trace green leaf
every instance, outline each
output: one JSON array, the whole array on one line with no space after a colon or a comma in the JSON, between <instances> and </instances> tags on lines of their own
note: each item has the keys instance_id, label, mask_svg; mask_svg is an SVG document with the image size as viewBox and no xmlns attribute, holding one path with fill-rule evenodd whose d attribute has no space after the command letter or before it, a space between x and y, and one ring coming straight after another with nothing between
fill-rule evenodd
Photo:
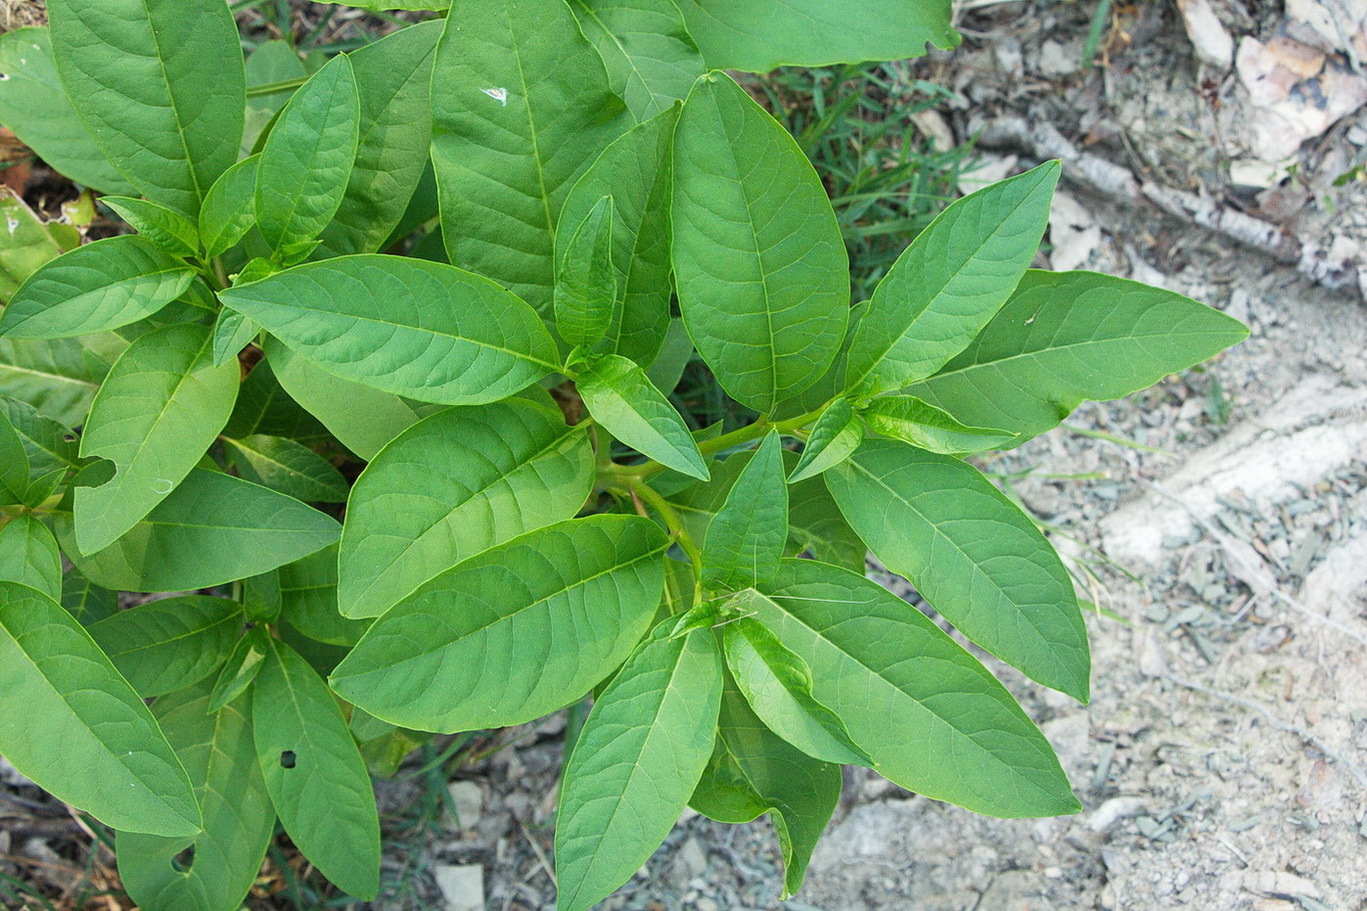
<instances>
[{"instance_id":1,"label":"green leaf","mask_svg":"<svg viewBox=\"0 0 1367 911\"><path fill-rule=\"evenodd\" d=\"M0 751L18 771L59 799L91 813L104 823L123 830L182 837L199 832L201 816L185 772L143 702L75 620L46 594L12 582L0 582L0 689L9 704L23 710L6 712L0 719Z\"/></svg>"},{"instance_id":2,"label":"green leaf","mask_svg":"<svg viewBox=\"0 0 1367 911\"><path fill-rule=\"evenodd\" d=\"M725 660L738 688L744 695L751 709L774 732L807 755L830 763L873 766L872 758L852 740L844 724L837 715L813 696L811 671L802 659L792 653L762 623L744 616L722 627ZM744 611L753 593L743 593L734 604Z\"/></svg>"},{"instance_id":3,"label":"green leaf","mask_svg":"<svg viewBox=\"0 0 1367 911\"><path fill-rule=\"evenodd\" d=\"M1053 191L1061 172L1057 160L983 189L951 204L914 240L877 287L851 341L844 388L863 393L889 392L928 376L965 348L1003 306L1029 267L1047 225Z\"/></svg>"},{"instance_id":4,"label":"green leaf","mask_svg":"<svg viewBox=\"0 0 1367 911\"><path fill-rule=\"evenodd\" d=\"M843 517L821 477L817 477L789 484L789 535L785 555L794 556L809 552L814 559L860 573L864 572L868 548Z\"/></svg>"},{"instance_id":5,"label":"green leaf","mask_svg":"<svg viewBox=\"0 0 1367 911\"><path fill-rule=\"evenodd\" d=\"M675 136L675 171L672 218L674 236L673 261L683 319L698 351L731 397L761 413L812 384L830 366L845 332L849 301L848 258L837 221L820 180L794 139L728 76L713 73L699 80L684 107Z\"/></svg>"},{"instance_id":6,"label":"green leaf","mask_svg":"<svg viewBox=\"0 0 1367 911\"><path fill-rule=\"evenodd\" d=\"M135 341L114 366L95 399L80 443L82 457L98 456L112 461L118 469L112 480L98 487L77 487L74 503L77 543L82 555L102 550L138 523L185 478L220 432L231 413L239 382L237 363L213 366L210 331L200 326L180 323L150 332Z\"/></svg>"},{"instance_id":7,"label":"green leaf","mask_svg":"<svg viewBox=\"0 0 1367 911\"><path fill-rule=\"evenodd\" d=\"M934 376L905 390L967 422L1017 432L1019 444L1057 425L1084 400L1112 400L1146 387L1208 358L1246 338L1249 330L1236 320L1182 295L1123 279L1087 272L1055 273L1032 271L1023 279L1012 298L969 346Z\"/></svg>"},{"instance_id":8,"label":"green leaf","mask_svg":"<svg viewBox=\"0 0 1367 911\"><path fill-rule=\"evenodd\" d=\"M238 34L231 14L220 0L51 0L48 5L54 56L67 96L106 157L148 198L194 216L208 188L237 158L245 107L245 78Z\"/></svg>"},{"instance_id":9,"label":"green leaf","mask_svg":"<svg viewBox=\"0 0 1367 911\"><path fill-rule=\"evenodd\" d=\"M199 230L208 260L220 256L239 242L256 223L255 199L260 156L254 155L229 167L209 189L199 215Z\"/></svg>"},{"instance_id":10,"label":"green leaf","mask_svg":"<svg viewBox=\"0 0 1367 911\"><path fill-rule=\"evenodd\" d=\"M376 617L455 564L524 533L574 516L588 499L594 480L594 456L585 427L567 427L561 414L530 402L515 399L491 405L448 409L422 420L385 447L355 483L349 501L340 549L340 606L345 617Z\"/></svg>"},{"instance_id":11,"label":"green leaf","mask_svg":"<svg viewBox=\"0 0 1367 911\"><path fill-rule=\"evenodd\" d=\"M576 385L592 416L617 438L649 458L691 477L707 481L709 473L696 443L683 419L660 391L653 386L643 370L632 361L617 355L606 355L581 371Z\"/></svg>"},{"instance_id":12,"label":"green leaf","mask_svg":"<svg viewBox=\"0 0 1367 911\"><path fill-rule=\"evenodd\" d=\"M708 524L703 546L703 587L717 592L736 591L753 587L770 579L777 570L787 536L788 524L788 494L779 434L771 430L728 492L724 504Z\"/></svg>"},{"instance_id":13,"label":"green leaf","mask_svg":"<svg viewBox=\"0 0 1367 911\"><path fill-rule=\"evenodd\" d=\"M812 670L813 696L840 716L852 736L873 758L876 770L904 788L987 815L1006 817L1055 816L1081 809L1049 744L1013 698L982 665L924 615L864 576L806 560L787 560L767 597L754 597L747 606Z\"/></svg>"},{"instance_id":14,"label":"green leaf","mask_svg":"<svg viewBox=\"0 0 1367 911\"><path fill-rule=\"evenodd\" d=\"M441 193L441 224L450 262L498 281L548 317L553 305L555 222L571 186L604 147L632 125L622 100L611 91L602 58L584 36L564 0L454 0L437 54L432 83L445 89L433 93L433 159Z\"/></svg>"},{"instance_id":15,"label":"green leaf","mask_svg":"<svg viewBox=\"0 0 1367 911\"><path fill-rule=\"evenodd\" d=\"M633 116L643 122L667 110L677 101L685 99L694 81L707 70L697 47L685 26L677 5L671 0L572 0L571 5L587 38L596 46L606 66L612 90L622 97Z\"/></svg>"},{"instance_id":16,"label":"green leaf","mask_svg":"<svg viewBox=\"0 0 1367 911\"><path fill-rule=\"evenodd\" d=\"M310 556L280 568L278 575L283 604L281 614L285 620L309 638L320 642L348 647L356 644L370 625L369 620L348 619L340 613L338 605L338 548L331 546Z\"/></svg>"},{"instance_id":17,"label":"green leaf","mask_svg":"<svg viewBox=\"0 0 1367 911\"><path fill-rule=\"evenodd\" d=\"M241 154L251 154L264 141L263 135L274 123L280 112L297 89L297 84L267 94L250 91L279 83L302 82L309 74L299 53L289 41L278 39L261 43L247 56L245 68L246 82L250 93L247 99L244 130L241 146Z\"/></svg>"},{"instance_id":18,"label":"green leaf","mask_svg":"<svg viewBox=\"0 0 1367 911\"><path fill-rule=\"evenodd\" d=\"M913 4L900 0L863 0L855 10L832 0L676 0L709 68L767 72L783 65L824 66L832 64L893 60L924 55L929 42L947 51L961 40L951 25L951 3L947 0L922 0Z\"/></svg>"},{"instance_id":19,"label":"green leaf","mask_svg":"<svg viewBox=\"0 0 1367 911\"><path fill-rule=\"evenodd\" d=\"M28 404L43 416L68 427L80 426L85 422L90 406L102 380L127 344L112 332L80 338L47 341L0 338L0 394Z\"/></svg>"},{"instance_id":20,"label":"green leaf","mask_svg":"<svg viewBox=\"0 0 1367 911\"><path fill-rule=\"evenodd\" d=\"M377 252L401 219L428 162L431 127L429 88L436 46L444 24L431 22L402 29L350 54L360 104L359 141L355 161L342 201L331 223L322 232L321 256Z\"/></svg>"},{"instance_id":21,"label":"green leaf","mask_svg":"<svg viewBox=\"0 0 1367 911\"><path fill-rule=\"evenodd\" d=\"M378 619L330 679L335 691L379 718L405 727L446 732L521 724L579 699L628 657L656 611L662 593L666 536L650 521L637 517L603 515L572 520L536 530L479 554L435 577Z\"/></svg>"},{"instance_id":22,"label":"green leaf","mask_svg":"<svg viewBox=\"0 0 1367 911\"><path fill-rule=\"evenodd\" d=\"M446 11L450 9L452 0L319 0L319 2L331 4L339 4L344 3L348 6L379 12L391 10L417 10Z\"/></svg>"},{"instance_id":23,"label":"green leaf","mask_svg":"<svg viewBox=\"0 0 1367 911\"><path fill-rule=\"evenodd\" d=\"M271 635L267 626L255 626L248 630L236 643L214 684L206 711L213 714L233 702L253 683L271 649Z\"/></svg>"},{"instance_id":24,"label":"green leaf","mask_svg":"<svg viewBox=\"0 0 1367 911\"><path fill-rule=\"evenodd\" d=\"M0 81L0 121L7 125L19 139L55 170L74 181L108 193L136 192L128 180L111 165L82 122L61 84L53 58L49 30L42 27L17 28L0 36L0 72L7 77Z\"/></svg>"},{"instance_id":25,"label":"green leaf","mask_svg":"<svg viewBox=\"0 0 1367 911\"><path fill-rule=\"evenodd\" d=\"M263 435L255 435L240 439L224 438L230 449L233 463L242 478L305 502L337 503L346 501L349 488L346 480L332 464L309 448L293 440Z\"/></svg>"},{"instance_id":26,"label":"green leaf","mask_svg":"<svg viewBox=\"0 0 1367 911\"><path fill-rule=\"evenodd\" d=\"M257 434L285 437L306 442L325 440L329 437L327 429L286 393L276 378L271 366L272 354L256 365L242 382L233 414L223 432L228 437L241 438ZM290 351L267 339L266 348L287 359ZM354 387L365 390L369 387ZM314 372L321 373L315 366Z\"/></svg>"},{"instance_id":27,"label":"green leaf","mask_svg":"<svg viewBox=\"0 0 1367 911\"><path fill-rule=\"evenodd\" d=\"M195 256L199 251L199 239L198 230L194 222L174 210L146 200L128 197L103 196L100 201L111 208L141 235L159 248L173 256L182 257Z\"/></svg>"},{"instance_id":28,"label":"green leaf","mask_svg":"<svg viewBox=\"0 0 1367 911\"><path fill-rule=\"evenodd\" d=\"M0 504L6 505L25 504L30 486L30 462L23 440L10 421L6 413L0 412Z\"/></svg>"},{"instance_id":29,"label":"green leaf","mask_svg":"<svg viewBox=\"0 0 1367 911\"><path fill-rule=\"evenodd\" d=\"M842 462L859 447L864 438L864 428L848 399L841 398L833 401L816 422L807 441L797 465L789 479L790 484L814 477Z\"/></svg>"},{"instance_id":30,"label":"green leaf","mask_svg":"<svg viewBox=\"0 0 1367 911\"><path fill-rule=\"evenodd\" d=\"M889 570L906 576L925 599L969 639L1039 682L1086 702L1090 666L1085 628L1070 577L1052 547L1027 516L973 467L953 457L935 454L896 441L870 440L845 463L825 473L825 481L848 522Z\"/></svg>"},{"instance_id":31,"label":"green leaf","mask_svg":"<svg viewBox=\"0 0 1367 911\"><path fill-rule=\"evenodd\" d=\"M43 222L14 191L6 186L0 186L0 216L4 221L9 236L0 246L0 304L13 298L24 281L37 270L63 253L63 246L53 228L67 227Z\"/></svg>"},{"instance_id":32,"label":"green leaf","mask_svg":"<svg viewBox=\"0 0 1367 911\"><path fill-rule=\"evenodd\" d=\"M63 577L60 603L78 622L87 627L94 623L111 616L119 610L118 593L97 586L88 579L77 569L73 568Z\"/></svg>"},{"instance_id":33,"label":"green leaf","mask_svg":"<svg viewBox=\"0 0 1367 911\"><path fill-rule=\"evenodd\" d=\"M236 704L208 713L209 688L203 685L158 699L152 710L193 783L204 818L204 832L198 836L173 839L119 832L116 843L120 879L131 898L145 908L184 911L237 911L254 882L274 830L275 816L257 761L246 703Z\"/></svg>"},{"instance_id":34,"label":"green leaf","mask_svg":"<svg viewBox=\"0 0 1367 911\"><path fill-rule=\"evenodd\" d=\"M677 387L693 354L693 345L680 318L671 318L668 324L658 356L647 369L647 376L656 388L667 394Z\"/></svg>"},{"instance_id":35,"label":"green leaf","mask_svg":"<svg viewBox=\"0 0 1367 911\"><path fill-rule=\"evenodd\" d=\"M554 294L556 327L561 339L571 346L591 348L604 338L613 320L617 296L617 275L612 261L614 209L613 196L607 195L601 198L572 232L566 230L560 235L564 242L557 241L558 269Z\"/></svg>"},{"instance_id":36,"label":"green leaf","mask_svg":"<svg viewBox=\"0 0 1367 911\"><path fill-rule=\"evenodd\" d=\"M870 428L880 434L909 443L932 452L953 455L964 455L995 449L1006 448L1015 441L1017 435L1009 431L967 426L946 412L912 395L897 395L875 398L862 413Z\"/></svg>"},{"instance_id":37,"label":"green leaf","mask_svg":"<svg viewBox=\"0 0 1367 911\"><path fill-rule=\"evenodd\" d=\"M667 635L671 623L666 622L640 647L597 700L570 757L564 773L556 831L555 853L560 911L585 911L629 879L661 844L683 811L712 753L722 687L722 662L713 633L699 629L674 640Z\"/></svg>"},{"instance_id":38,"label":"green leaf","mask_svg":"<svg viewBox=\"0 0 1367 911\"><path fill-rule=\"evenodd\" d=\"M55 528L64 551L84 574L100 586L121 591L187 591L211 587L264 572L306 556L334 542L340 534L340 527L334 519L293 499L248 482L215 471L195 469L143 520L105 550L83 556L75 547L71 518L66 514L54 513Z\"/></svg>"},{"instance_id":39,"label":"green leaf","mask_svg":"<svg viewBox=\"0 0 1367 911\"><path fill-rule=\"evenodd\" d=\"M315 240L336 214L346 190L357 153L360 124L360 106L352 67L348 56L340 53L308 80L282 110L261 151L255 193L257 228L276 255L295 245Z\"/></svg>"},{"instance_id":40,"label":"green leaf","mask_svg":"<svg viewBox=\"0 0 1367 911\"><path fill-rule=\"evenodd\" d=\"M782 850L786 867L784 897L791 896L800 888L811 854L839 802L843 782L840 766L810 758L773 733L757 718L733 683L729 681L722 694L716 745L712 757L689 803L695 810L715 820L734 824L748 822L768 811Z\"/></svg>"},{"instance_id":41,"label":"green leaf","mask_svg":"<svg viewBox=\"0 0 1367 911\"><path fill-rule=\"evenodd\" d=\"M252 717L257 754L271 800L289 836L304 855L339 888L363 900L375 899L379 886L380 834L375 798L365 765L332 694L308 663L284 643L272 640L267 658L253 686Z\"/></svg>"},{"instance_id":42,"label":"green leaf","mask_svg":"<svg viewBox=\"0 0 1367 911\"><path fill-rule=\"evenodd\" d=\"M279 618L283 605L283 596L278 571L270 570L241 581L242 608L248 623L266 624L273 623Z\"/></svg>"},{"instance_id":43,"label":"green leaf","mask_svg":"<svg viewBox=\"0 0 1367 911\"><path fill-rule=\"evenodd\" d=\"M212 342L212 358L215 366L221 366L231 361L236 362L241 351L256 338L261 328L240 313L225 308L219 311L214 327Z\"/></svg>"},{"instance_id":44,"label":"green leaf","mask_svg":"<svg viewBox=\"0 0 1367 911\"><path fill-rule=\"evenodd\" d=\"M90 626L89 634L141 697L150 698L178 691L205 679L220 667L231 652L242 630L243 617L241 605L226 599L192 595L155 601L113 615Z\"/></svg>"},{"instance_id":45,"label":"green leaf","mask_svg":"<svg viewBox=\"0 0 1367 911\"><path fill-rule=\"evenodd\" d=\"M306 409L309 416L317 419L344 445L362 459L370 460L391 440L420 419L420 411L397 395L337 377L304 356L295 353L272 337L266 337L266 363L271 365L278 383L292 400Z\"/></svg>"},{"instance_id":46,"label":"green leaf","mask_svg":"<svg viewBox=\"0 0 1367 911\"><path fill-rule=\"evenodd\" d=\"M19 439L28 462L31 479L36 479L75 467L77 462L77 447L74 435L60 424L43 417L29 404L0 396L0 427L7 420ZM0 467L0 475L5 471Z\"/></svg>"},{"instance_id":47,"label":"green leaf","mask_svg":"<svg viewBox=\"0 0 1367 911\"><path fill-rule=\"evenodd\" d=\"M604 195L613 195L613 261L617 274L616 288L620 305L614 308L612 322L598 351L623 355L644 366L653 363L670 325L671 277L669 216L673 136L680 110L677 106L630 130L610 144L569 191L559 221L567 227L581 224Z\"/></svg>"},{"instance_id":48,"label":"green leaf","mask_svg":"<svg viewBox=\"0 0 1367 911\"><path fill-rule=\"evenodd\" d=\"M193 268L142 237L120 236L101 240L71 251L39 268L18 290L0 317L0 333L13 338L40 339L75 337L117 328L147 317L182 295L189 287L194 275Z\"/></svg>"},{"instance_id":49,"label":"green leaf","mask_svg":"<svg viewBox=\"0 0 1367 911\"><path fill-rule=\"evenodd\" d=\"M277 338L339 377L418 400L446 404L481 404L507 397L558 369L555 343L538 317L526 304L487 278L446 265L396 256L356 255L302 265L248 285L231 288L219 295L224 304L249 316Z\"/></svg>"},{"instance_id":50,"label":"green leaf","mask_svg":"<svg viewBox=\"0 0 1367 911\"><path fill-rule=\"evenodd\" d=\"M39 591L55 601L62 597L62 565L57 543L48 529L39 519L30 514L16 517L0 528L0 580L18 583Z\"/></svg>"}]
</instances>

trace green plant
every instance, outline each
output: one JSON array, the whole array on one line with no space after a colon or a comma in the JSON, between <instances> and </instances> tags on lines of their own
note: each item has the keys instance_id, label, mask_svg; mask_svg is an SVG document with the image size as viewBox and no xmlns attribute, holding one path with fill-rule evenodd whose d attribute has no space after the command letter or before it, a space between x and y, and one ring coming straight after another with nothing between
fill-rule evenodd
<instances>
[{"instance_id":1,"label":"green plant","mask_svg":"<svg viewBox=\"0 0 1367 911\"><path fill-rule=\"evenodd\" d=\"M806 25L779 3L751 3L752 21L719 0L423 0L451 13L250 91L234 26L223 0L50 0L51 27L0 36L0 119L66 175L95 187L136 232L83 245L14 204L5 267L25 273L0 318L0 752L39 784L117 829L119 867L130 895L146 908L232 909L249 888L279 818L298 848L340 888L363 899L377 893L380 826L366 770L391 771L426 735L516 725L598 694L564 769L556 847L561 909L585 909L628 879L688 805L725 822L773 816L793 892L840 791L839 763L866 764L907 788L990 815L1053 815L1079 809L1046 739L986 669L931 621L862 576L866 545L971 639L1043 684L1086 700L1089 664L1084 626L1069 577L1044 536L963 456L1017 445L1057 425L1082 399L1122 397L1242 339L1239 323L1172 293L1101 275L1030 271L1060 166L1052 162L951 204L902 254L867 301L851 308L847 253L825 189L792 137L717 66L754 70L914 54L953 41L946 4L869 3L873 27L858 25L825 0L798 3L825 27ZM737 429L691 431L665 397L694 347L729 398L760 417ZM204 592L118 610L115 591ZM289 95L249 140L248 100ZM439 195L422 188L429 150Z\"/></svg>"}]
</instances>

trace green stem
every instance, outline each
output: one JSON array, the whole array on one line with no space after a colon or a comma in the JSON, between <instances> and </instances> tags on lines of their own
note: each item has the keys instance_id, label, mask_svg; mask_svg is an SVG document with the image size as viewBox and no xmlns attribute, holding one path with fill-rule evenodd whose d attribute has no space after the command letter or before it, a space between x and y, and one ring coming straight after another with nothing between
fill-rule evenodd
<instances>
[{"instance_id":1,"label":"green stem","mask_svg":"<svg viewBox=\"0 0 1367 911\"><path fill-rule=\"evenodd\" d=\"M660 515L671 535L692 564L697 584L701 585L702 571L702 554L698 547L686 530L677 512L660 493L652 488L640 478L626 478L627 483L631 492Z\"/></svg>"},{"instance_id":2,"label":"green stem","mask_svg":"<svg viewBox=\"0 0 1367 911\"><path fill-rule=\"evenodd\" d=\"M299 77L291 79L249 87L246 91L246 98L266 96L286 91L291 91L300 87L306 82L308 77Z\"/></svg>"}]
</instances>

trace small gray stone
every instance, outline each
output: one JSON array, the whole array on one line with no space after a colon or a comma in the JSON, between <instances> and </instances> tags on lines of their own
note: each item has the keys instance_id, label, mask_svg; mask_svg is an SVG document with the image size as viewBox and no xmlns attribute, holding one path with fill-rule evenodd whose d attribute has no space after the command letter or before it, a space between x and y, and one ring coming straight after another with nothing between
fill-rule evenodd
<instances>
[{"instance_id":1,"label":"small gray stone","mask_svg":"<svg viewBox=\"0 0 1367 911\"><path fill-rule=\"evenodd\" d=\"M485 906L483 868L478 865L444 865L433 868L433 875L445 901L447 911L482 911Z\"/></svg>"},{"instance_id":2,"label":"small gray stone","mask_svg":"<svg viewBox=\"0 0 1367 911\"><path fill-rule=\"evenodd\" d=\"M448 784L448 791L452 799L458 819L459 827L463 830L469 830L477 827L482 818L483 802L483 795L479 785L474 781L458 780Z\"/></svg>"},{"instance_id":3,"label":"small gray stone","mask_svg":"<svg viewBox=\"0 0 1367 911\"><path fill-rule=\"evenodd\" d=\"M693 877L699 877L707 871L707 860L706 855L696 837L689 837L681 847L677 856L677 862L683 865L689 875Z\"/></svg>"}]
</instances>

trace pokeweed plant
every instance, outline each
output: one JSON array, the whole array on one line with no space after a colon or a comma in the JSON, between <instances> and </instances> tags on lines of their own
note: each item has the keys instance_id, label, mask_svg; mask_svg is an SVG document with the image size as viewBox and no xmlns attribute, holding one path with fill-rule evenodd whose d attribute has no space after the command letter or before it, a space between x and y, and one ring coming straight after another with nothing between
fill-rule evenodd
<instances>
[{"instance_id":1,"label":"pokeweed plant","mask_svg":"<svg viewBox=\"0 0 1367 911\"><path fill-rule=\"evenodd\" d=\"M1011 817L1072 813L1080 808L1049 744L993 674L929 618L863 576L869 549L967 638L1044 685L1086 701L1090 666L1084 624L1068 574L1044 535L965 457L1016 446L1054 427L1084 399L1115 399L1210 357L1246 335L1240 323L1172 292L1098 274L1030 271L1061 165L1053 161L954 202L905 251L868 300L852 306L846 249L821 181L788 133L722 69L904 57L954 43L947 3L866 2L862 18L832 0L462 0L372 4L449 12L308 70L286 47L245 62L224 0L49 0L50 25L0 36L0 119L64 174L95 189L134 231L87 244L7 196L0 370L0 752L31 780L116 829L119 869L128 892L144 909L235 909L251 885L278 819L301 852L343 891L368 899L379 889L380 824L367 771L389 771L424 734L514 726L595 696L563 771L555 849L562 911L581 911L612 892L650 856L686 806L725 823L772 816L793 892L841 790L840 764L867 765L905 788L982 813ZM761 416L739 430L691 432L667 395L694 350L728 396ZM117 592L183 593L119 611Z\"/></svg>"}]
</instances>

